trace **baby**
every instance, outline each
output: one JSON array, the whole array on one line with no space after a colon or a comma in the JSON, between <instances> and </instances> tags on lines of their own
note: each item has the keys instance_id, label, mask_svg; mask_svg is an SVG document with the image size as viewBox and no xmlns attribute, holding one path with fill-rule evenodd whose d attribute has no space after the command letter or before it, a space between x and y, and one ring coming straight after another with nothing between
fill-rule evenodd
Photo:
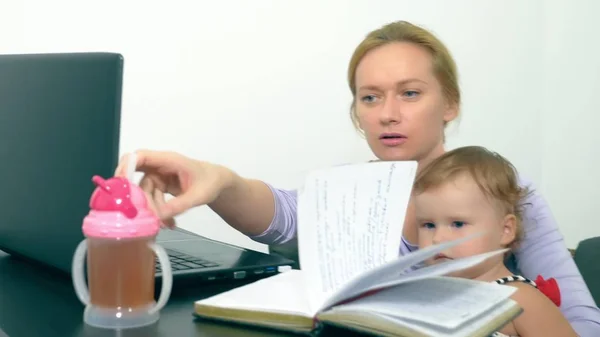
<instances>
[{"instance_id":1,"label":"baby","mask_svg":"<svg viewBox=\"0 0 600 337\"><path fill-rule=\"evenodd\" d=\"M475 255L503 248L514 248L522 237L521 220L522 202L528 191L519 186L515 169L504 157L480 147L471 146L455 149L436 159L417 175L414 187L414 204L417 221L419 246L421 248L471 235L480 232L486 233L453 248L426 262L434 264L445 260ZM518 289L512 297L523 309L523 313L493 336L577 336L554 302L536 288L536 283L517 275L513 275L504 265L503 256L499 255L471 268L450 275L490 282L508 283Z\"/></svg>"}]
</instances>

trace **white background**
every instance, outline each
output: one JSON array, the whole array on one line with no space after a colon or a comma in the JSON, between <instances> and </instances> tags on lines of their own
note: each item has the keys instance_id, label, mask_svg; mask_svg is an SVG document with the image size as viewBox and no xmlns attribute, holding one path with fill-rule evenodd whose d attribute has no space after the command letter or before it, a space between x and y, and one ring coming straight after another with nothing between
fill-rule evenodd
<instances>
[{"instance_id":1,"label":"white background","mask_svg":"<svg viewBox=\"0 0 600 337\"><path fill-rule=\"evenodd\" d=\"M281 188L296 188L310 168L373 159L363 140L353 130L347 114L351 98L346 82L346 68L353 49L369 31L393 20L408 20L431 29L448 45L457 60L464 99L462 120L448 131L448 148L470 144L484 145L507 156L522 173L533 180L549 202L570 248L583 238L600 235L600 225L596 223L599 195L600 173L597 169L600 113L597 99L600 88L600 23L593 22L600 11L600 2L589 0L468 1L334 0L278 1L274 0L178 1L0 1L0 53L96 51L120 52L126 57L121 140L121 153L143 148L175 150L197 158L227 165L245 176L259 178ZM179 219L180 226L216 239L263 251L265 247L252 241L227 226L206 207L188 212Z\"/></svg>"}]
</instances>

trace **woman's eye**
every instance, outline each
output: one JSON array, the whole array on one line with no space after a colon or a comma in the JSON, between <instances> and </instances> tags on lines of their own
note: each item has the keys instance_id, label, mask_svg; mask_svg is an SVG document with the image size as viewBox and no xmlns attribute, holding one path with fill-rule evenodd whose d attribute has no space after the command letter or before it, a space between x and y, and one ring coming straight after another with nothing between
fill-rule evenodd
<instances>
[{"instance_id":1,"label":"woman's eye","mask_svg":"<svg viewBox=\"0 0 600 337\"><path fill-rule=\"evenodd\" d=\"M366 95L361 98L361 101L368 104L371 104L376 102L377 98L375 95Z\"/></svg>"},{"instance_id":2,"label":"woman's eye","mask_svg":"<svg viewBox=\"0 0 600 337\"><path fill-rule=\"evenodd\" d=\"M462 228L465 224L465 222L461 221L454 221L452 224L452 226L458 228Z\"/></svg>"},{"instance_id":3,"label":"woman's eye","mask_svg":"<svg viewBox=\"0 0 600 337\"><path fill-rule=\"evenodd\" d=\"M403 93L403 96L407 98L417 98L420 93L417 91L412 90L408 90Z\"/></svg>"}]
</instances>

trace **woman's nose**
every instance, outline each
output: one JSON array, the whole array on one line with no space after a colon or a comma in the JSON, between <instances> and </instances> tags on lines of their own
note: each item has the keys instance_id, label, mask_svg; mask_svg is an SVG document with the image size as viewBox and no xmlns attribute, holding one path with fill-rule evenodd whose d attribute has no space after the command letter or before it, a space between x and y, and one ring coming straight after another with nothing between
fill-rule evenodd
<instances>
[{"instance_id":1,"label":"woman's nose","mask_svg":"<svg viewBox=\"0 0 600 337\"><path fill-rule=\"evenodd\" d=\"M401 120L401 116L400 105L398 101L392 93L386 97L380 111L380 120L383 125L390 124L399 123Z\"/></svg>"}]
</instances>

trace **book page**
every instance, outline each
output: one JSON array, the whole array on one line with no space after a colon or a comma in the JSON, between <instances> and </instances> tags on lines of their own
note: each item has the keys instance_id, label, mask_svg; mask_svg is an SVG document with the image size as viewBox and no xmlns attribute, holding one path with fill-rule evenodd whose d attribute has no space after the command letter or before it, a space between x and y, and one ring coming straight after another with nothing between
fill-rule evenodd
<instances>
[{"instance_id":1,"label":"book page","mask_svg":"<svg viewBox=\"0 0 600 337\"><path fill-rule=\"evenodd\" d=\"M475 256L449 261L413 271L410 267L432 257L441 252L484 234L485 233L477 233L466 237L421 249L397 258L397 259L372 269L360 275L356 278L346 284L328 298L321 309L326 309L340 302L355 298L369 291L391 287L404 283L446 274L471 267L482 262L488 258L503 253L507 249L482 254Z\"/></svg>"},{"instance_id":2,"label":"book page","mask_svg":"<svg viewBox=\"0 0 600 337\"><path fill-rule=\"evenodd\" d=\"M306 290L303 277L301 275L303 271L297 270L291 270L253 282L196 302L196 303L212 307L218 307L230 309L236 309L252 311L259 311L275 313L284 313L309 317L313 317L315 312L310 309L309 304L306 298Z\"/></svg>"},{"instance_id":3,"label":"book page","mask_svg":"<svg viewBox=\"0 0 600 337\"><path fill-rule=\"evenodd\" d=\"M452 277L436 277L422 280L418 282L405 283L400 286L386 289L367 297L359 299L349 304L343 305L332 310L345 310L376 313L449 329L455 329L479 317L484 313L506 301L518 288L488 282L484 282Z\"/></svg>"},{"instance_id":4,"label":"book page","mask_svg":"<svg viewBox=\"0 0 600 337\"><path fill-rule=\"evenodd\" d=\"M298 192L298 237L300 265L305 274L309 293L309 300L314 309L320 307L327 297L357 275L397 258L399 254L403 224L417 166L416 162L374 162L361 164L341 166L328 169L312 171L307 177L304 185Z\"/></svg>"},{"instance_id":5,"label":"book page","mask_svg":"<svg viewBox=\"0 0 600 337\"><path fill-rule=\"evenodd\" d=\"M435 324L431 324L403 318L395 315L382 314L378 312L364 311L362 307L356 307L348 309L342 307L336 308L336 312L327 312L319 314L319 318L323 321L335 325L340 325L347 328L353 326L365 329L364 331L406 335L457 337L472 336L489 336L495 331L499 330L523 311L514 300L507 299L492 307L475 318L455 328L448 328ZM343 314L344 318L340 318L338 314ZM352 317L360 317L360 321L356 319Z\"/></svg>"},{"instance_id":6,"label":"book page","mask_svg":"<svg viewBox=\"0 0 600 337\"><path fill-rule=\"evenodd\" d=\"M507 300L491 308L480 316L456 328L450 329L431 324L423 323L417 323L407 319L403 319L396 316L373 313L382 319L389 321L394 325L405 326L423 335L428 336L458 337L471 336L488 336L503 327L523 311L514 300Z\"/></svg>"},{"instance_id":7,"label":"book page","mask_svg":"<svg viewBox=\"0 0 600 337\"><path fill-rule=\"evenodd\" d=\"M436 276L440 276L473 267L483 262L487 259L499 255L501 255L509 251L509 249L501 249L463 258L451 260L440 263L434 265L426 266L396 278L382 278L378 283L365 290L388 288L401 283L411 282L422 279L430 278Z\"/></svg>"}]
</instances>

